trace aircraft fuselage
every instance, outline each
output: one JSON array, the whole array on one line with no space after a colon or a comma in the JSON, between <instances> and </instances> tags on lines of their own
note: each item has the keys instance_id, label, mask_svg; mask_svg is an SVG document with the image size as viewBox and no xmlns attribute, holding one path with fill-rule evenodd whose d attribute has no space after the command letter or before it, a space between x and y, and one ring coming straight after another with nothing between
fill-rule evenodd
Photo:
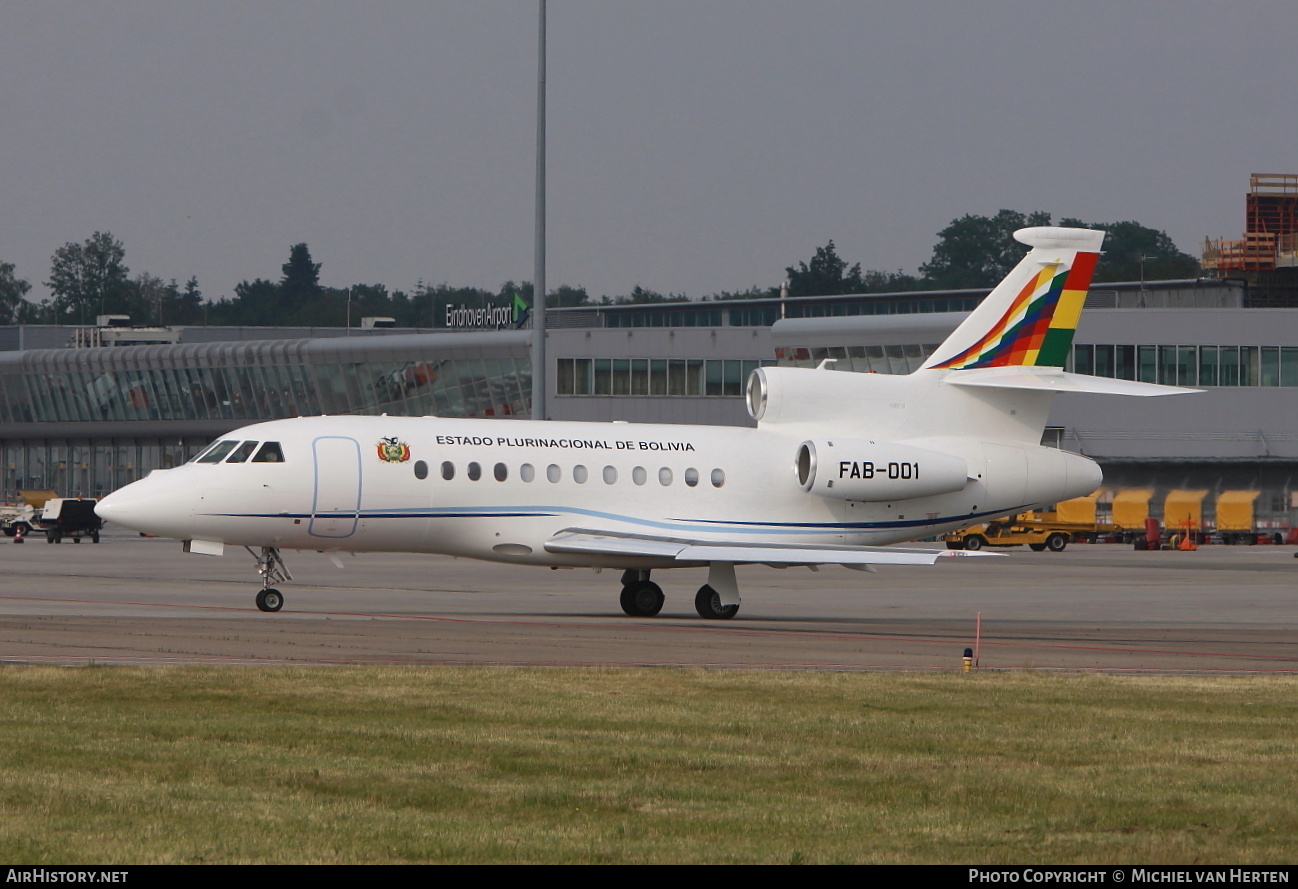
<instances>
[{"instance_id":1,"label":"aircraft fuselage","mask_svg":"<svg viewBox=\"0 0 1298 889\"><path fill-rule=\"evenodd\" d=\"M780 431L723 427L391 417L315 417L257 423L222 438L250 451L272 441L283 455L274 461L198 462L159 472L111 496L112 520L149 533L185 540L287 549L424 552L527 564L650 567L678 564L669 559L546 552L546 542L563 530L594 528L603 533L785 545L882 545L926 536L1039 504L1091 492L1100 480L1091 461L1052 449L957 439L923 442L923 447L868 442L824 461L820 471L858 488L877 479L888 499L871 501L810 493L800 485L798 459L805 437ZM969 467L956 492L904 497L908 484L921 491L937 467L935 449Z\"/></svg>"}]
</instances>

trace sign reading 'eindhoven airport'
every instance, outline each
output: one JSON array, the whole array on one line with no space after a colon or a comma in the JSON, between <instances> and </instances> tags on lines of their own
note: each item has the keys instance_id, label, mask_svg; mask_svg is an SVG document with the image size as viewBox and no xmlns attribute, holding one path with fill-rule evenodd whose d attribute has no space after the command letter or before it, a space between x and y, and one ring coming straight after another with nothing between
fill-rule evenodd
<instances>
[{"instance_id":1,"label":"sign reading 'eindhoven airport'","mask_svg":"<svg viewBox=\"0 0 1298 889\"><path fill-rule=\"evenodd\" d=\"M509 327L518 327L526 320L529 308L516 293L510 305L490 305L483 307L470 307L466 305L446 305L446 327L457 329L477 329L494 330Z\"/></svg>"}]
</instances>

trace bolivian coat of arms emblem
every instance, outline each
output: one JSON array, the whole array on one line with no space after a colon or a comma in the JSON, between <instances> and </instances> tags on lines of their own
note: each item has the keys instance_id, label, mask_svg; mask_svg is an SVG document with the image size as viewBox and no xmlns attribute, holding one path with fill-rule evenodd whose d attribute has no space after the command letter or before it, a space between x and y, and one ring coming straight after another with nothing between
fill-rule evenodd
<instances>
[{"instance_id":1,"label":"bolivian coat of arms emblem","mask_svg":"<svg viewBox=\"0 0 1298 889\"><path fill-rule=\"evenodd\" d=\"M395 437L381 439L377 445L377 452L379 459L385 462L396 463L404 462L410 459L411 453L409 445L400 441Z\"/></svg>"}]
</instances>

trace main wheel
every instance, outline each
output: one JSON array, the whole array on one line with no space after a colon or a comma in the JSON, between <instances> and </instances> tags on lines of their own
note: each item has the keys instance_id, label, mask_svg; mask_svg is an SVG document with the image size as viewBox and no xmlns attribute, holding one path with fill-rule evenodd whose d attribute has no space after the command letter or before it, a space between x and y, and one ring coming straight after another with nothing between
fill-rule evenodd
<instances>
[{"instance_id":1,"label":"main wheel","mask_svg":"<svg viewBox=\"0 0 1298 889\"><path fill-rule=\"evenodd\" d=\"M705 584L697 592L695 602L696 610L699 615L706 619L727 620L733 618L739 609L739 603L727 606L723 605L719 594L710 586Z\"/></svg>"},{"instance_id":2,"label":"main wheel","mask_svg":"<svg viewBox=\"0 0 1298 889\"><path fill-rule=\"evenodd\" d=\"M624 586L620 596L620 603L622 608L627 615L635 617L651 617L657 615L661 610L665 601L665 597L660 587L655 583L646 580L633 583Z\"/></svg>"},{"instance_id":3,"label":"main wheel","mask_svg":"<svg viewBox=\"0 0 1298 889\"><path fill-rule=\"evenodd\" d=\"M256 595L256 604L260 611L267 612L277 612L282 608L284 601L282 594L278 590L272 589L263 589Z\"/></svg>"},{"instance_id":4,"label":"main wheel","mask_svg":"<svg viewBox=\"0 0 1298 889\"><path fill-rule=\"evenodd\" d=\"M970 551L977 551L982 549L984 541L982 537L978 535L970 535L964 539L964 549Z\"/></svg>"},{"instance_id":5,"label":"main wheel","mask_svg":"<svg viewBox=\"0 0 1298 889\"><path fill-rule=\"evenodd\" d=\"M1051 552L1061 552L1066 548L1068 541L1067 535L1060 533L1052 533L1047 537L1046 546Z\"/></svg>"},{"instance_id":6,"label":"main wheel","mask_svg":"<svg viewBox=\"0 0 1298 889\"><path fill-rule=\"evenodd\" d=\"M1027 545L1033 551L1040 552L1046 549L1046 543L1031 543Z\"/></svg>"}]
</instances>

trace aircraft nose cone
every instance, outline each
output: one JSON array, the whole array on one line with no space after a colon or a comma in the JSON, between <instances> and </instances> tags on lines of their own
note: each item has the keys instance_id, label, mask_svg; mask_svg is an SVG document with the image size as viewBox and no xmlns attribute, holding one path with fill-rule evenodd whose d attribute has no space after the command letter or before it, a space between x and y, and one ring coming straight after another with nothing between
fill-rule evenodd
<instances>
[{"instance_id":1,"label":"aircraft nose cone","mask_svg":"<svg viewBox=\"0 0 1298 889\"><path fill-rule=\"evenodd\" d=\"M117 517L120 517L120 512L114 512L115 503L114 494L110 494L97 502L94 509L99 518L105 521L117 521Z\"/></svg>"},{"instance_id":2,"label":"aircraft nose cone","mask_svg":"<svg viewBox=\"0 0 1298 889\"><path fill-rule=\"evenodd\" d=\"M132 527L131 519L143 513L139 507L140 497L130 490L135 485L129 485L114 492L99 500L95 506L95 511L101 519L127 527Z\"/></svg>"},{"instance_id":3,"label":"aircraft nose cone","mask_svg":"<svg viewBox=\"0 0 1298 889\"><path fill-rule=\"evenodd\" d=\"M184 493L183 487L152 475L110 493L96 504L96 513L103 519L128 529L165 536L183 536L192 517Z\"/></svg>"}]
</instances>

